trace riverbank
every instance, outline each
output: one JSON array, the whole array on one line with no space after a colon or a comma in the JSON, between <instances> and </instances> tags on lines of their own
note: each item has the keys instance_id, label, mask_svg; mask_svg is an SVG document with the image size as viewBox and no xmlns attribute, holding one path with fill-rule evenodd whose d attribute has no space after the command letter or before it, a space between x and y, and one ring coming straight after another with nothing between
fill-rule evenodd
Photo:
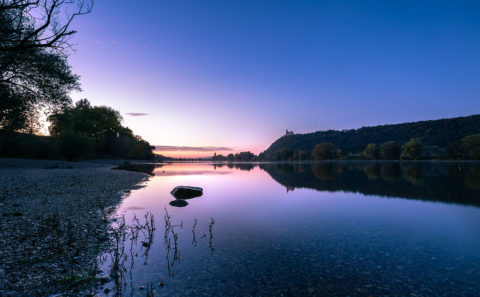
<instances>
[{"instance_id":1,"label":"riverbank","mask_svg":"<svg viewBox=\"0 0 480 297\"><path fill-rule=\"evenodd\" d=\"M77 296L79 291L87 290L92 285L91 278L102 273L95 265L99 252L107 248L108 238L109 215L130 189L138 188L140 183L148 178L145 174L111 169L114 165L102 163L14 159L0 159L0 247L0 296L46 296L60 292L67 296Z\"/></svg>"}]
</instances>

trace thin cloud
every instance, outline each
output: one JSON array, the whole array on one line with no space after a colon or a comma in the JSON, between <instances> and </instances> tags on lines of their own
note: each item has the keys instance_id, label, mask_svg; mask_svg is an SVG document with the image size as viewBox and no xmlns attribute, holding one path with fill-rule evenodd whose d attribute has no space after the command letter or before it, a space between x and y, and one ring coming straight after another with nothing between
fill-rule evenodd
<instances>
[{"instance_id":1,"label":"thin cloud","mask_svg":"<svg viewBox=\"0 0 480 297\"><path fill-rule=\"evenodd\" d=\"M160 146L156 145L156 150L161 151L187 151L204 152L225 151L233 151L233 149L232 148L224 147L199 147L179 146Z\"/></svg>"},{"instance_id":2,"label":"thin cloud","mask_svg":"<svg viewBox=\"0 0 480 297\"><path fill-rule=\"evenodd\" d=\"M150 114L144 113L126 113L126 115L137 117L140 116L145 116Z\"/></svg>"}]
</instances>

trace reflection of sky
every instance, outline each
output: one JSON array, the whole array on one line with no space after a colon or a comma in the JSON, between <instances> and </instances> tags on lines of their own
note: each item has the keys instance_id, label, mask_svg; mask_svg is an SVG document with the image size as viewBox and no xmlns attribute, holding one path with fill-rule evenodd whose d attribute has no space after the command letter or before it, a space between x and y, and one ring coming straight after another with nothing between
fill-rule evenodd
<instances>
[{"instance_id":1,"label":"reflection of sky","mask_svg":"<svg viewBox=\"0 0 480 297\"><path fill-rule=\"evenodd\" d=\"M125 115L125 124L154 145L229 146L260 152L287 129L302 132L330 129L357 128L361 126L468 115L480 111L480 84L480 31L479 2L430 1L326 1L150 1L148 5L133 5L131 1L96 1L92 14L77 19L74 26L78 33L73 40L78 50L70 59L74 71L80 74L84 92L74 95L76 99L87 97L96 105L110 105ZM130 116L126 113L147 114L143 116Z\"/></svg>"},{"instance_id":2,"label":"reflection of sky","mask_svg":"<svg viewBox=\"0 0 480 297\"><path fill-rule=\"evenodd\" d=\"M220 148L216 149L206 148L197 148L181 147L178 149L173 150L168 148L159 148L157 147L154 151L154 153L163 155L167 157L182 158L195 158L212 157L214 154L228 156L226 155L237 152L232 149L228 149Z\"/></svg>"},{"instance_id":3,"label":"reflection of sky","mask_svg":"<svg viewBox=\"0 0 480 297\"><path fill-rule=\"evenodd\" d=\"M257 226L259 221L273 222L278 219L283 220L289 217L315 216L320 215L336 222L357 221L368 225L385 224L408 230L421 230L427 233L442 233L446 236L459 236L456 232L479 236L479 217L472 216L476 213L480 215L480 208L459 206L441 203L433 203L411 200L378 198L355 193L331 192L320 192L309 189L296 189L287 193L285 187L275 182L268 173L255 166L250 172L224 166L215 168L210 164L193 163L171 164L155 169L155 175L148 183L147 187L133 192L124 202L120 209L136 207L152 210L159 216L163 215L163 206L174 199L169 192L178 185L201 187L205 190L202 197L189 200L190 205L183 209L168 207L174 215L194 214L207 217L212 215L233 222L247 221Z\"/></svg>"},{"instance_id":4,"label":"reflection of sky","mask_svg":"<svg viewBox=\"0 0 480 297\"><path fill-rule=\"evenodd\" d=\"M361 195L357 193L323 192L307 189L297 189L287 193L284 187L271 179L268 173L257 167L249 171L225 167L214 169L211 164L171 164L160 168L166 174L152 177L145 188L133 191L123 202L118 211L126 213L128 222L134 213L141 219L146 211L152 212L156 220L157 230L148 265L136 264L134 274L135 288L150 281L157 285L159 279L166 282L162 293L168 294L181 291L187 294L228 295L222 289L232 290L229 295L248 295L266 289L264 282L275 282L272 288L284 290L300 290L296 295L305 295L304 290L312 287L317 290L331 284L330 279L342 275L342 281L333 285L331 293L339 296L342 289L352 290L369 285L377 279L380 286L391 286L390 295L408 294L409 290L427 286L436 293L456 292L465 288L450 285L450 281L457 283L467 283L465 290L478 287L480 256L480 208L449 204ZM177 229L182 260L176 267L176 278L166 277L165 250L163 243L165 206L175 224L184 223ZM167 205L173 198L169 192L177 185L199 186L205 190L203 196L188 200L189 206L178 208ZM210 251L208 243L208 225L212 218L216 221L213 230L214 254ZM196 228L198 246L192 246L192 231L194 218L199 222Z\"/></svg>"}]
</instances>

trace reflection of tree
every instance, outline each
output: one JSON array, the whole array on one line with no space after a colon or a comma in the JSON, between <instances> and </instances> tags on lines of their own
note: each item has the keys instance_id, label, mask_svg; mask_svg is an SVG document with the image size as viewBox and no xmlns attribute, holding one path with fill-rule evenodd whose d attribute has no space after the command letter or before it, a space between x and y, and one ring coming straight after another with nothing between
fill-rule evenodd
<instances>
[{"instance_id":1,"label":"reflection of tree","mask_svg":"<svg viewBox=\"0 0 480 297\"><path fill-rule=\"evenodd\" d=\"M276 171L283 173L291 173L295 172L295 169L292 163L275 163L274 166Z\"/></svg>"},{"instance_id":2,"label":"reflection of tree","mask_svg":"<svg viewBox=\"0 0 480 297\"><path fill-rule=\"evenodd\" d=\"M399 164L397 163L391 163L389 164L385 164L385 165L381 167L380 174L383 179L389 181L394 182L400 178L401 176L401 168Z\"/></svg>"},{"instance_id":3,"label":"reflection of tree","mask_svg":"<svg viewBox=\"0 0 480 297\"><path fill-rule=\"evenodd\" d=\"M334 168L333 168L332 164L314 164L312 170L315 177L320 180L334 180L335 178Z\"/></svg>"},{"instance_id":4,"label":"reflection of tree","mask_svg":"<svg viewBox=\"0 0 480 297\"><path fill-rule=\"evenodd\" d=\"M406 166L405 167L403 171L403 178L404 178L412 183L413 185L417 185L422 184L423 180L423 178L422 169L420 165L416 164L410 164Z\"/></svg>"},{"instance_id":5,"label":"reflection of tree","mask_svg":"<svg viewBox=\"0 0 480 297\"><path fill-rule=\"evenodd\" d=\"M480 165L476 164L474 165L472 165L466 176L465 181L465 185L470 188L476 190L480 190Z\"/></svg>"},{"instance_id":6,"label":"reflection of tree","mask_svg":"<svg viewBox=\"0 0 480 297\"><path fill-rule=\"evenodd\" d=\"M371 165L367 165L363 166L363 170L367 176L369 180L375 180L378 178L379 174L379 166L375 164Z\"/></svg>"},{"instance_id":7,"label":"reflection of tree","mask_svg":"<svg viewBox=\"0 0 480 297\"><path fill-rule=\"evenodd\" d=\"M221 168L227 164L219 163L214 163L213 166L215 171L217 167L220 168Z\"/></svg>"},{"instance_id":8,"label":"reflection of tree","mask_svg":"<svg viewBox=\"0 0 480 297\"><path fill-rule=\"evenodd\" d=\"M462 171L461 166L460 166L457 164L450 164L448 167L448 176L450 180L452 180L461 181L462 175Z\"/></svg>"},{"instance_id":9,"label":"reflection of tree","mask_svg":"<svg viewBox=\"0 0 480 297\"><path fill-rule=\"evenodd\" d=\"M251 163L238 163L233 165L237 169L242 170L249 171L253 169L254 169L255 165Z\"/></svg>"},{"instance_id":10,"label":"reflection of tree","mask_svg":"<svg viewBox=\"0 0 480 297\"><path fill-rule=\"evenodd\" d=\"M307 170L307 166L305 164L301 163L296 163L298 164L294 164L295 171L298 172L306 172Z\"/></svg>"},{"instance_id":11,"label":"reflection of tree","mask_svg":"<svg viewBox=\"0 0 480 297\"><path fill-rule=\"evenodd\" d=\"M367 195L393 197L466 204L480 206L480 191L479 187L480 181L480 166L466 163L418 163L405 166L404 178L400 178L403 174L399 163L367 162L358 163L354 162L335 162L327 164L309 163L302 163L305 168L311 167L310 170L303 171L297 170L293 164L260 164L260 168L265 171L275 180L289 190L295 188L308 188L320 191L334 191L357 192ZM383 178L376 178L379 174Z\"/></svg>"}]
</instances>

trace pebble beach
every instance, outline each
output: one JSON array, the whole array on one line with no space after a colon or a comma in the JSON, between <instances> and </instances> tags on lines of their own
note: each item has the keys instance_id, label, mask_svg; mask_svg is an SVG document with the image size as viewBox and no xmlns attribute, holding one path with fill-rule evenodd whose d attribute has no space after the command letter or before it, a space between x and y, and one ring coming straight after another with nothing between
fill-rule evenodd
<instances>
[{"instance_id":1,"label":"pebble beach","mask_svg":"<svg viewBox=\"0 0 480 297\"><path fill-rule=\"evenodd\" d=\"M98 255L108 248L108 228L111 219L110 215L129 190L141 187L141 183L149 177L145 174L111 169L120 161L110 162L69 162L44 160L0 159L0 296L86 296L99 281L98 276L104 273L96 266Z\"/></svg>"}]
</instances>

